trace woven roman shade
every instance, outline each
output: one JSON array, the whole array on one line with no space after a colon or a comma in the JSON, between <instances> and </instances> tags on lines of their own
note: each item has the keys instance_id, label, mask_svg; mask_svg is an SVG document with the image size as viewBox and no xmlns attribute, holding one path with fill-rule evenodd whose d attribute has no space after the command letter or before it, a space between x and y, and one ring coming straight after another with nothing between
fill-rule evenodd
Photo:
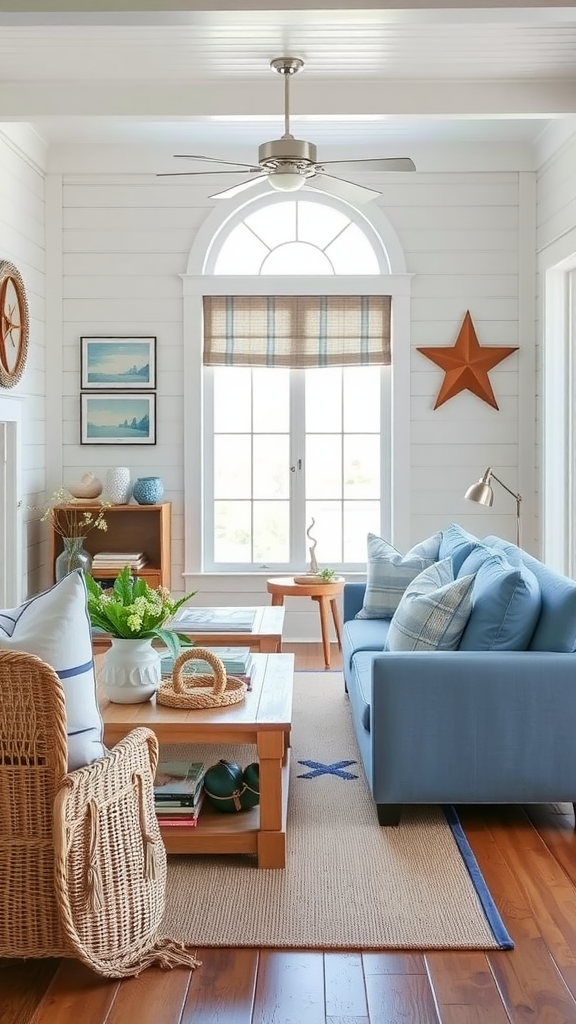
<instances>
[{"instance_id":1,"label":"woven roman shade","mask_svg":"<svg viewBox=\"0 0 576 1024\"><path fill-rule=\"evenodd\" d=\"M384 365L390 363L390 334L391 296L204 296L204 366L259 366L299 368L355 365Z\"/></svg>"}]
</instances>

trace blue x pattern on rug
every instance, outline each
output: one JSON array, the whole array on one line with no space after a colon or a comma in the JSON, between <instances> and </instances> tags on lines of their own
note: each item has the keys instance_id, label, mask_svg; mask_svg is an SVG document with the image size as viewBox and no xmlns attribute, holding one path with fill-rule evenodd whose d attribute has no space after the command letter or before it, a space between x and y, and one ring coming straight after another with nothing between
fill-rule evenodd
<instances>
[{"instance_id":1,"label":"blue x pattern on rug","mask_svg":"<svg viewBox=\"0 0 576 1024\"><path fill-rule=\"evenodd\" d=\"M348 766L358 764L353 760L343 760L330 764L326 764L312 760L299 760L298 763L311 769L311 771L298 775L297 778L312 779L328 774L347 780L357 779L358 776L345 770Z\"/></svg>"}]
</instances>

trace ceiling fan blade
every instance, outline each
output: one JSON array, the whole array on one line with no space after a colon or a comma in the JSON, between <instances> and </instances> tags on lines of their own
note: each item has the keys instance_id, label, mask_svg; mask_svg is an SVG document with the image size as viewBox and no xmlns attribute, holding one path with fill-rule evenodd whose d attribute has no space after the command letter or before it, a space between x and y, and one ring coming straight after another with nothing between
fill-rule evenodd
<instances>
[{"instance_id":1,"label":"ceiling fan blade","mask_svg":"<svg viewBox=\"0 0 576 1024\"><path fill-rule=\"evenodd\" d=\"M249 169L260 170L260 168L248 163L237 161L232 161L200 155L175 154L174 159L185 159L201 161L236 167L242 169Z\"/></svg>"},{"instance_id":2,"label":"ceiling fan blade","mask_svg":"<svg viewBox=\"0 0 576 1024\"><path fill-rule=\"evenodd\" d=\"M363 159L359 158L354 160L328 161L319 162L324 167L336 167L345 171L349 168L351 173L360 165L362 170L368 170L389 172L394 171L416 171L415 163L409 158L383 158Z\"/></svg>"},{"instance_id":3,"label":"ceiling fan blade","mask_svg":"<svg viewBox=\"0 0 576 1024\"><path fill-rule=\"evenodd\" d=\"M321 173L318 173L307 180L306 184L310 187L316 187L347 201L355 205L362 205L371 201L383 193L376 190L368 188L335 176Z\"/></svg>"},{"instance_id":4,"label":"ceiling fan blade","mask_svg":"<svg viewBox=\"0 0 576 1024\"><path fill-rule=\"evenodd\" d=\"M212 176L217 175L237 175L243 172L243 168L239 168L235 170L218 171L216 170L207 169L203 171L173 172L157 172L155 176L196 176L200 175L204 176L208 175ZM258 170L262 170L259 167Z\"/></svg>"},{"instance_id":5,"label":"ceiling fan blade","mask_svg":"<svg viewBox=\"0 0 576 1024\"><path fill-rule=\"evenodd\" d=\"M207 198L213 199L222 198L230 198L250 188L259 182L267 178L267 174L262 174L251 179L232 186L220 192L211 195Z\"/></svg>"}]
</instances>

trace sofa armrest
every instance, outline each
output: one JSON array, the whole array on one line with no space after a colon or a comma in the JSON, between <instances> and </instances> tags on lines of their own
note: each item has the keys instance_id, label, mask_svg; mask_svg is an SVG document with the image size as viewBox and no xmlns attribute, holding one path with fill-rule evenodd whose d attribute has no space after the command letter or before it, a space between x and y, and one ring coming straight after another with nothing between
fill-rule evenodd
<instances>
[{"instance_id":1,"label":"sofa armrest","mask_svg":"<svg viewBox=\"0 0 576 1024\"><path fill-rule=\"evenodd\" d=\"M347 582L344 587L343 596L343 621L345 622L355 618L356 614L362 609L366 586L366 582Z\"/></svg>"},{"instance_id":2,"label":"sofa armrest","mask_svg":"<svg viewBox=\"0 0 576 1024\"><path fill-rule=\"evenodd\" d=\"M372 735L373 789L376 802L533 802L576 800L576 654L535 652L386 652L374 658L370 727Z\"/></svg>"}]
</instances>

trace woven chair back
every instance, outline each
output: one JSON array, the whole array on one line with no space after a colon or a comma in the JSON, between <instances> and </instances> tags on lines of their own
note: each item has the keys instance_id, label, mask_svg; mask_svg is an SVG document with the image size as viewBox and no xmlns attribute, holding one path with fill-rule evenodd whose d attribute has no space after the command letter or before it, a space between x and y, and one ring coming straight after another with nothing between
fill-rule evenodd
<instances>
[{"instance_id":1,"label":"woven chair back","mask_svg":"<svg viewBox=\"0 0 576 1024\"><path fill-rule=\"evenodd\" d=\"M54 670L37 657L19 652L0 651L0 814L2 825L0 832L0 957L56 957L70 955L58 914L54 884L53 816L52 811L55 795L67 771L66 714L62 686Z\"/></svg>"}]
</instances>

